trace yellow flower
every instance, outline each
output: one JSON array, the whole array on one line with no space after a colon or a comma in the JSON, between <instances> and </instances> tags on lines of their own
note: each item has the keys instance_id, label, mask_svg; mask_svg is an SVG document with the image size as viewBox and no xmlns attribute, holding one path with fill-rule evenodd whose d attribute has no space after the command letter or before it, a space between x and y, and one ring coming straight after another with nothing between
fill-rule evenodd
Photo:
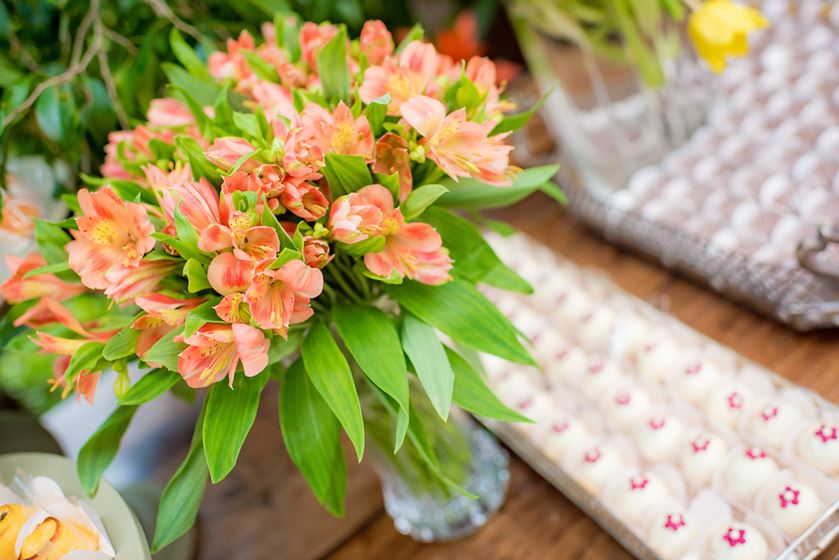
<instances>
[{"instance_id":1,"label":"yellow flower","mask_svg":"<svg viewBox=\"0 0 839 560\"><path fill-rule=\"evenodd\" d=\"M727 56L745 56L749 50L747 35L754 31L768 26L767 20L755 9L733 3L729 0L707 0L691 14L688 24L688 33L699 55L705 60L712 70L718 73L725 68Z\"/></svg>"}]
</instances>

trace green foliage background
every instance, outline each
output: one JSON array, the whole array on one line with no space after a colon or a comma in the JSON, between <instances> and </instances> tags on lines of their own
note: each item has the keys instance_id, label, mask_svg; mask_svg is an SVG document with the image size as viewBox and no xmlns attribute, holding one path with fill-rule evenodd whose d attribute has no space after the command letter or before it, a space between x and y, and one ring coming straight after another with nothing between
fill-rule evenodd
<instances>
[{"instance_id":1,"label":"green foliage background","mask_svg":"<svg viewBox=\"0 0 839 560\"><path fill-rule=\"evenodd\" d=\"M175 26L204 60L213 47L247 29L255 32L261 23L272 20L276 12L295 12L306 20L344 22L356 34L367 18L383 19L389 26L411 25L411 15L405 2L386 0L243 0L231 2L224 0L0 0L0 182L5 183L5 166L11 156L42 153L49 163L61 158L70 165L68 191L75 187L79 172L96 173L103 157L103 147L110 131L125 128L143 118L150 100L163 94L164 75L160 63L175 61L168 38ZM32 93L45 81L50 87L43 87L36 99Z\"/></svg>"}]
</instances>

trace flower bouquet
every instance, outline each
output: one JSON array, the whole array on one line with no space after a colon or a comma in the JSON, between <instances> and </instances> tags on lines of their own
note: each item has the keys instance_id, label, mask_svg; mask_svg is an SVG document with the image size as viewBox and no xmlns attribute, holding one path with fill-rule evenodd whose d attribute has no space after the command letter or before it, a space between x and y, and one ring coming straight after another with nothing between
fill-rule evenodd
<instances>
[{"instance_id":1,"label":"flower bouquet","mask_svg":"<svg viewBox=\"0 0 839 560\"><path fill-rule=\"evenodd\" d=\"M508 115L515 108L503 97L492 61L478 57L459 62L438 54L415 27L397 47L382 22L366 22L359 39L349 40L345 28L282 16L263 26L264 41L245 32L203 62L183 39L172 45L183 67L170 68L169 97L152 101L146 121L129 130L112 133L101 178L83 176L90 186L68 201L75 216L57 223L36 221L37 251L14 263L14 274L0 289L12 306L6 326L31 328L10 338L7 349L28 353L39 348L55 355L53 386L92 401L101 374L113 370L119 406L79 453L78 472L86 491L94 492L137 408L165 392L207 391L189 453L163 493L153 549L165 547L193 524L207 480L218 483L231 472L253 421L263 389L272 378L281 383L280 418L285 445L318 499L331 513L342 514L347 471L339 435L343 429L361 461L368 435L422 491L470 495L463 487L469 451L447 421L453 405L480 416L509 421L526 420L503 405L482 381L475 350L522 363L533 364L514 326L479 292L478 283L527 292L531 286L500 261L473 223L452 211L504 207L539 189L561 201L563 195L551 181L557 166L521 170L509 164L508 134L525 123L534 110ZM141 376L132 384L128 365L136 363Z\"/></svg>"}]
</instances>

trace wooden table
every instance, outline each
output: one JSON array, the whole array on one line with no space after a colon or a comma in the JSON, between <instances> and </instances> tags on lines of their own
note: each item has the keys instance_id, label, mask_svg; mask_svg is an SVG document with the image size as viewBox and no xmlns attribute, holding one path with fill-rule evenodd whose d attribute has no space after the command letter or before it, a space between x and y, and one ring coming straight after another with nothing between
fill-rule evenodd
<instances>
[{"instance_id":1,"label":"wooden table","mask_svg":"<svg viewBox=\"0 0 839 560\"><path fill-rule=\"evenodd\" d=\"M632 557L594 523L520 460L513 459L511 483L507 501L500 513L478 533L460 542L425 546L397 533L383 508L377 479L368 464L351 465L345 519L333 519L320 508L286 455L277 424L276 387L264 396L260 413L234 473L221 484L209 489L200 513L202 522L200 560L254 560L334 558L343 560L458 559L623 559ZM562 209L538 195L499 215L578 264L604 270L620 287L665 309L690 326L796 382L821 393L834 402L839 401L839 333L798 334L725 299L707 289L673 275L657 265L609 245L565 216ZM181 457L175 456L163 476L170 473ZM837 544L822 558L833 558L839 551Z\"/></svg>"}]
</instances>

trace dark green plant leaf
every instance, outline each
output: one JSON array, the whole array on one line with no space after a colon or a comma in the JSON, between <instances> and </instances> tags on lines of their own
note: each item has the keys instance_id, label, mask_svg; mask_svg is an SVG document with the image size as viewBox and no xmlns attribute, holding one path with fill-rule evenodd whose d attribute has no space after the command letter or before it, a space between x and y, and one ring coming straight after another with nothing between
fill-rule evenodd
<instances>
[{"instance_id":1,"label":"dark green plant leaf","mask_svg":"<svg viewBox=\"0 0 839 560\"><path fill-rule=\"evenodd\" d=\"M454 402L461 408L478 416L506 422L523 422L532 423L532 421L504 405L486 384L479 374L465 359L452 349L446 348L446 354L454 372Z\"/></svg>"},{"instance_id":2,"label":"dark green plant leaf","mask_svg":"<svg viewBox=\"0 0 839 560\"><path fill-rule=\"evenodd\" d=\"M533 288L500 260L474 224L444 208L433 207L428 209L422 216L422 220L433 226L442 237L444 246L448 249L454 261L453 274L474 283L483 282L492 285L502 284L504 289L515 289L524 293L532 293Z\"/></svg>"},{"instance_id":3,"label":"dark green plant leaf","mask_svg":"<svg viewBox=\"0 0 839 560\"><path fill-rule=\"evenodd\" d=\"M102 352L102 356L106 359L111 361L135 355L137 341L141 331L134 328L129 324L107 342Z\"/></svg>"},{"instance_id":4,"label":"dark green plant leaf","mask_svg":"<svg viewBox=\"0 0 839 560\"><path fill-rule=\"evenodd\" d=\"M352 304L336 304L333 309L333 318L337 331L353 357L370 381L395 400L399 406L403 425L396 435L395 451L399 449L404 440L409 408L409 390L406 365L398 333L391 320L384 312L375 307Z\"/></svg>"},{"instance_id":5,"label":"dark green plant leaf","mask_svg":"<svg viewBox=\"0 0 839 560\"><path fill-rule=\"evenodd\" d=\"M402 332L402 346L435 410L444 421L448 419L451 406L454 378L454 374L446 356L443 346L432 327L407 312L403 317Z\"/></svg>"},{"instance_id":6,"label":"dark green plant leaf","mask_svg":"<svg viewBox=\"0 0 839 560\"><path fill-rule=\"evenodd\" d=\"M261 394L269 378L269 371L264 371L256 377L248 378L243 375L236 376L233 389L223 383L215 383L210 389L206 405L206 416L203 429L204 450L212 482L217 483L224 479L235 466L242 447L256 417Z\"/></svg>"},{"instance_id":7,"label":"dark green plant leaf","mask_svg":"<svg viewBox=\"0 0 839 560\"><path fill-rule=\"evenodd\" d=\"M449 187L449 192L440 197L437 202L439 206L469 210L478 210L505 207L513 204L525 198L537 190L541 190L559 202L564 203L565 199L561 191L549 181L557 174L559 165L549 165L524 170L517 175L511 186L507 187L496 187L470 178L460 179L457 183L449 180L443 180L444 186Z\"/></svg>"},{"instance_id":8,"label":"dark green plant leaf","mask_svg":"<svg viewBox=\"0 0 839 560\"><path fill-rule=\"evenodd\" d=\"M440 286L430 286L411 281L407 281L398 286L385 285L385 291L398 301L402 306L420 319L438 329L460 344L519 363L535 365L533 359L518 339L518 331L500 311L471 284L463 280L457 279Z\"/></svg>"},{"instance_id":9,"label":"dark green plant leaf","mask_svg":"<svg viewBox=\"0 0 839 560\"><path fill-rule=\"evenodd\" d=\"M365 186L372 184L372 177L363 157L358 156L329 153L325 157L326 166L321 170L328 182L333 198L356 191Z\"/></svg>"},{"instance_id":10,"label":"dark green plant leaf","mask_svg":"<svg viewBox=\"0 0 839 560\"><path fill-rule=\"evenodd\" d=\"M441 196L448 192L449 189L440 184L428 184L415 188L407 198L400 206L401 211L406 219L411 220L418 217Z\"/></svg>"},{"instance_id":11,"label":"dark green plant leaf","mask_svg":"<svg viewBox=\"0 0 839 560\"><path fill-rule=\"evenodd\" d=\"M207 483L208 469L203 450L202 438L204 413L203 409L196 425L190 449L184 461L167 484L162 494L159 506L152 547L152 552L156 553L182 536L194 525Z\"/></svg>"},{"instance_id":12,"label":"dark green plant leaf","mask_svg":"<svg viewBox=\"0 0 839 560\"><path fill-rule=\"evenodd\" d=\"M320 78L324 94L330 101L335 102L342 100L349 103L350 76L347 61L347 37L345 28L341 27L339 31L321 50L317 55L318 74Z\"/></svg>"},{"instance_id":13,"label":"dark green plant leaf","mask_svg":"<svg viewBox=\"0 0 839 560\"><path fill-rule=\"evenodd\" d=\"M359 462L363 456L364 446L364 427L359 399L349 365L326 325L320 320L316 320L302 344L302 356L306 371L314 386L342 425L354 446Z\"/></svg>"},{"instance_id":14,"label":"dark green plant leaf","mask_svg":"<svg viewBox=\"0 0 839 560\"><path fill-rule=\"evenodd\" d=\"M166 335L165 335L148 350L143 359L148 363L157 363L174 372L178 372L178 362L179 354L186 348L186 344L175 342L174 338L182 333L183 329L177 329Z\"/></svg>"},{"instance_id":15,"label":"dark green plant leaf","mask_svg":"<svg viewBox=\"0 0 839 560\"><path fill-rule=\"evenodd\" d=\"M344 515L344 500L347 482L347 468L340 442L340 424L323 398L307 376L302 360L297 360L285 374L280 397L279 415L284 442L290 457L303 475L318 501L332 514L338 516Z\"/></svg>"},{"instance_id":16,"label":"dark green plant leaf","mask_svg":"<svg viewBox=\"0 0 839 560\"><path fill-rule=\"evenodd\" d=\"M116 409L83 446L79 452L77 463L77 467L79 479L86 493L91 496L96 493L102 476L117 454L121 440L132 419L137 407L133 406L121 406Z\"/></svg>"},{"instance_id":17,"label":"dark green plant leaf","mask_svg":"<svg viewBox=\"0 0 839 560\"><path fill-rule=\"evenodd\" d=\"M162 368L159 368L146 373L135 383L128 390L119 401L121 405L139 405L144 404L153 400L175 386L182 378L179 374Z\"/></svg>"}]
</instances>

